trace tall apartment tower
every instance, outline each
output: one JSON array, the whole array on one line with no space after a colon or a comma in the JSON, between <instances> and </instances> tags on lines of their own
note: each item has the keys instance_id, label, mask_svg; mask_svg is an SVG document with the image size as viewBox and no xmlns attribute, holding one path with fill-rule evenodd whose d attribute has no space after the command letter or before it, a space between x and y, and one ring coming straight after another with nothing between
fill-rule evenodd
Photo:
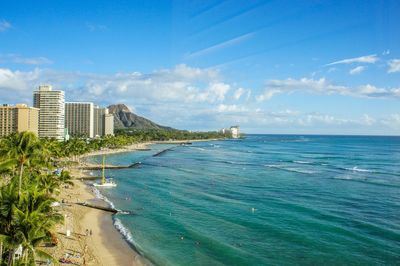
<instances>
[{"instance_id":1,"label":"tall apartment tower","mask_svg":"<svg viewBox=\"0 0 400 266\"><path fill-rule=\"evenodd\" d=\"M114 115L108 113L108 108L107 111L105 115L104 116L104 135L114 135Z\"/></svg>"},{"instance_id":2,"label":"tall apartment tower","mask_svg":"<svg viewBox=\"0 0 400 266\"><path fill-rule=\"evenodd\" d=\"M39 108L39 138L54 138L58 140L64 140L65 128L65 98L64 91L52 90L52 86L48 85L39 86L38 90L34 91L33 98L34 107Z\"/></svg>"},{"instance_id":3,"label":"tall apartment tower","mask_svg":"<svg viewBox=\"0 0 400 266\"><path fill-rule=\"evenodd\" d=\"M95 137L99 136L99 137L107 135L114 135L114 116L111 114L109 114L108 108L102 108L98 106L94 106L94 135Z\"/></svg>"},{"instance_id":4,"label":"tall apartment tower","mask_svg":"<svg viewBox=\"0 0 400 266\"><path fill-rule=\"evenodd\" d=\"M39 109L31 107L29 107L25 104L17 104L13 106L5 104L0 107L0 137L4 137L16 132L20 132L27 131L32 132L38 135L38 127L39 113Z\"/></svg>"},{"instance_id":5,"label":"tall apartment tower","mask_svg":"<svg viewBox=\"0 0 400 266\"><path fill-rule=\"evenodd\" d=\"M94 107L93 103L89 102L66 102L65 105L65 126L68 130L69 135L78 137L82 137L93 138L94 136Z\"/></svg>"}]
</instances>

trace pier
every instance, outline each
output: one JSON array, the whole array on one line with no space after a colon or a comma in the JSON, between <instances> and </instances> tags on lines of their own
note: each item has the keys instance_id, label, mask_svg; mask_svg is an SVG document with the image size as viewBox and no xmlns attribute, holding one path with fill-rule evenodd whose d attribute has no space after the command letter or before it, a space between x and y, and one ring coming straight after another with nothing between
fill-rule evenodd
<instances>
[{"instance_id":1,"label":"pier","mask_svg":"<svg viewBox=\"0 0 400 266\"><path fill-rule=\"evenodd\" d=\"M119 169L136 168L140 167L141 163L142 162L136 162L129 165L109 165L105 164L104 167L104 169ZM103 169L103 165L99 164L86 163L86 165L78 167L80 168L78 169L85 170L101 170ZM152 155L152 157L156 157L161 155L177 147L175 146L160 151ZM180 143L178 144L182 146L185 145L190 145L193 143L189 142L183 142L185 143ZM145 150L150 150L148 149L142 149Z\"/></svg>"},{"instance_id":2,"label":"pier","mask_svg":"<svg viewBox=\"0 0 400 266\"><path fill-rule=\"evenodd\" d=\"M104 206L92 204L85 202L81 202L79 203L75 203L75 204L86 207L95 209L104 211L113 213L114 214L118 213L129 214L135 214L134 212L130 211L118 210L114 208L108 206Z\"/></svg>"},{"instance_id":3,"label":"pier","mask_svg":"<svg viewBox=\"0 0 400 266\"><path fill-rule=\"evenodd\" d=\"M113 213L118 213L118 210L114 209L114 208L102 206L90 204L85 202L81 203L75 203L78 205L87 207L100 210Z\"/></svg>"},{"instance_id":4,"label":"pier","mask_svg":"<svg viewBox=\"0 0 400 266\"><path fill-rule=\"evenodd\" d=\"M141 164L141 162L135 162L135 163L128 165L104 165L104 169L119 169L134 168L138 168ZM103 168L103 166L99 164L89 164L87 165L78 167L80 168L78 169L85 170L102 170Z\"/></svg>"},{"instance_id":5,"label":"pier","mask_svg":"<svg viewBox=\"0 0 400 266\"><path fill-rule=\"evenodd\" d=\"M154 157L160 156L161 155L167 152L168 151L172 150L172 149L176 147L170 147L172 148L165 149L157 153L152 155Z\"/></svg>"}]
</instances>

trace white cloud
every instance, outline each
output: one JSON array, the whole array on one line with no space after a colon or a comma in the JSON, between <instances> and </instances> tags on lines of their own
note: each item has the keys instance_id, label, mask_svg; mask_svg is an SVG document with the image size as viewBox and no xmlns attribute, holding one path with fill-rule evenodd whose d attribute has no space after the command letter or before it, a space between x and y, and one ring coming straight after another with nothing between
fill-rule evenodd
<instances>
[{"instance_id":1,"label":"white cloud","mask_svg":"<svg viewBox=\"0 0 400 266\"><path fill-rule=\"evenodd\" d=\"M353 58L345 59L333 62L326 65L327 66L341 64L345 64L362 63L368 63L372 64L378 61L379 59L380 58L376 56L378 55L373 54L375 55L370 55Z\"/></svg>"},{"instance_id":2,"label":"white cloud","mask_svg":"<svg viewBox=\"0 0 400 266\"><path fill-rule=\"evenodd\" d=\"M388 60L389 70L388 68L388 73L391 73L400 72L400 59L393 59L389 61Z\"/></svg>"},{"instance_id":3,"label":"white cloud","mask_svg":"<svg viewBox=\"0 0 400 266\"><path fill-rule=\"evenodd\" d=\"M275 95L281 93L290 93L298 91L304 91L310 93L314 93L328 95L335 94L356 97L379 98L396 98L400 99L400 88L379 88L369 84L359 86L354 88L341 85L333 84L324 78L318 79L313 79L303 78L298 80L289 78L285 80L269 80L263 93L257 96L256 97L257 101L263 101L271 99Z\"/></svg>"},{"instance_id":4,"label":"white cloud","mask_svg":"<svg viewBox=\"0 0 400 266\"><path fill-rule=\"evenodd\" d=\"M32 91L35 86L39 85L37 82L41 75L42 74L40 70L36 69L32 71L25 72L19 71L14 71L7 69L0 68L0 92L2 103L29 103L32 98Z\"/></svg>"},{"instance_id":5,"label":"white cloud","mask_svg":"<svg viewBox=\"0 0 400 266\"><path fill-rule=\"evenodd\" d=\"M384 51L383 50L382 55L385 55L383 56L388 55L390 54L390 50L388 49Z\"/></svg>"},{"instance_id":6,"label":"white cloud","mask_svg":"<svg viewBox=\"0 0 400 266\"><path fill-rule=\"evenodd\" d=\"M218 80L220 76L219 71L214 69L205 69L190 67L184 64L180 64L171 70L172 69L165 69L157 72L168 75L171 75L174 79L176 76L183 79L198 80Z\"/></svg>"},{"instance_id":7,"label":"white cloud","mask_svg":"<svg viewBox=\"0 0 400 266\"><path fill-rule=\"evenodd\" d=\"M359 117L349 118L335 115L316 112L302 112L290 109L274 111L265 111L258 108L255 108L250 105L237 105L219 104L216 109L200 111L203 116L207 116L207 119L214 119L214 122L219 125L239 123L244 127L254 127L274 129L286 127L300 129L307 129L311 130L320 129L345 129L351 130L355 128L363 130L374 129L380 129L374 133L385 134L385 128L391 128L396 130L400 130L400 114L394 114L381 117L373 117L369 114L365 114Z\"/></svg>"},{"instance_id":8,"label":"white cloud","mask_svg":"<svg viewBox=\"0 0 400 266\"><path fill-rule=\"evenodd\" d=\"M367 114L364 114L362 118L360 120L362 124L370 126L374 125L377 121L376 119Z\"/></svg>"},{"instance_id":9,"label":"white cloud","mask_svg":"<svg viewBox=\"0 0 400 266\"><path fill-rule=\"evenodd\" d=\"M242 96L245 91L243 88L240 88L235 91L233 96L235 100L239 100L241 96Z\"/></svg>"},{"instance_id":10,"label":"white cloud","mask_svg":"<svg viewBox=\"0 0 400 266\"><path fill-rule=\"evenodd\" d=\"M354 93L356 93L361 96L377 97L381 96L385 96L386 93L387 95L388 90L383 88L378 88L372 85L368 84L367 85L363 85L358 87L358 90ZM396 89L392 89L390 94L393 96L400 96L396 94Z\"/></svg>"},{"instance_id":11,"label":"white cloud","mask_svg":"<svg viewBox=\"0 0 400 266\"><path fill-rule=\"evenodd\" d=\"M0 32L4 32L11 28L12 26L9 22L3 19L1 20L0 21Z\"/></svg>"},{"instance_id":12,"label":"white cloud","mask_svg":"<svg viewBox=\"0 0 400 266\"><path fill-rule=\"evenodd\" d=\"M254 34L253 32L245 34L242 35L231 39L212 46L190 53L187 57L188 58L190 58L198 56L205 55L209 53L214 52L221 49L226 48L230 46L235 45L241 42L251 38L255 35Z\"/></svg>"},{"instance_id":13,"label":"white cloud","mask_svg":"<svg viewBox=\"0 0 400 266\"><path fill-rule=\"evenodd\" d=\"M351 122L350 120L336 117L331 115L315 113L309 113L297 118L297 123L302 126L311 126L316 125L320 126L321 124L330 125L342 125Z\"/></svg>"},{"instance_id":14,"label":"white cloud","mask_svg":"<svg viewBox=\"0 0 400 266\"><path fill-rule=\"evenodd\" d=\"M45 57L23 57L19 55L15 54L9 54L1 55L0 53L0 63L9 63L18 64L35 65L52 64L52 61Z\"/></svg>"},{"instance_id":15,"label":"white cloud","mask_svg":"<svg viewBox=\"0 0 400 266\"><path fill-rule=\"evenodd\" d=\"M247 100L245 101L249 100L249 99L251 95L251 91L250 89L238 88L233 94L233 99L238 100L242 99L240 98Z\"/></svg>"},{"instance_id":16,"label":"white cloud","mask_svg":"<svg viewBox=\"0 0 400 266\"><path fill-rule=\"evenodd\" d=\"M256 100L260 102L261 101L269 100L270 99L276 94L282 93L282 91L277 89L268 89L266 90L265 90L263 94L256 96Z\"/></svg>"},{"instance_id":17,"label":"white cloud","mask_svg":"<svg viewBox=\"0 0 400 266\"><path fill-rule=\"evenodd\" d=\"M27 97L32 94L33 89L41 83L49 83L59 87L66 91L66 95L72 98L81 99L84 94L86 100L98 101L110 103L122 102L128 99L134 99L134 101L143 103L160 102L174 102L197 103L206 102L211 103L224 101L227 95L231 89L231 85L223 82L217 70L193 68L183 65L179 65L174 68L160 70L149 74L145 74L137 72L129 73L118 73L110 75L100 75L87 73L54 71L46 69L44 70L37 69L33 71L24 72L7 69L0 69L0 90L9 91L22 91Z\"/></svg>"},{"instance_id":18,"label":"white cloud","mask_svg":"<svg viewBox=\"0 0 400 266\"><path fill-rule=\"evenodd\" d=\"M390 114L381 120L381 124L390 128L400 130L400 114Z\"/></svg>"},{"instance_id":19,"label":"white cloud","mask_svg":"<svg viewBox=\"0 0 400 266\"><path fill-rule=\"evenodd\" d=\"M217 108L217 112L224 113L222 112L231 113L238 113L247 112L248 110L247 108L243 106L233 105L219 104Z\"/></svg>"},{"instance_id":20,"label":"white cloud","mask_svg":"<svg viewBox=\"0 0 400 266\"><path fill-rule=\"evenodd\" d=\"M351 118L345 116L329 114L317 112L304 112L288 109L273 111L267 111L252 107L251 105L230 105L220 104L216 110L204 111L201 113L217 125L221 125L240 124L242 128L250 128L256 132L273 132L277 133L290 132L299 134L299 132L309 133L338 134L378 134L382 135L387 134L400 134L400 114L391 114L379 117L374 117L369 114L364 114L360 116Z\"/></svg>"},{"instance_id":21,"label":"white cloud","mask_svg":"<svg viewBox=\"0 0 400 266\"><path fill-rule=\"evenodd\" d=\"M201 92L196 91L194 88L190 91L194 94L190 94L188 99L192 101L193 100L196 102L220 102L224 100L227 93L230 89L230 86L231 85L219 82L217 83L210 83L208 87L205 91Z\"/></svg>"},{"instance_id":22,"label":"white cloud","mask_svg":"<svg viewBox=\"0 0 400 266\"><path fill-rule=\"evenodd\" d=\"M11 90L8 92L21 91L26 90L30 87L30 83L35 81L40 77L41 71L37 69L28 72L14 71L8 69L4 69L0 68L0 90Z\"/></svg>"},{"instance_id":23,"label":"white cloud","mask_svg":"<svg viewBox=\"0 0 400 266\"><path fill-rule=\"evenodd\" d=\"M344 128L348 128L348 132L354 132L354 128L375 128L375 132L383 132L387 129L393 130L388 132L400 132L400 115L395 114L382 118L365 115L361 117L352 119L335 115L311 112L302 112L285 108L269 111L264 111L262 106L252 101L245 101L245 96L249 97L251 91L247 89L241 89L225 82L216 70L194 68L184 65L179 65L173 68L160 70L147 74L136 72L105 75L75 72L63 72L37 68L31 71L15 71L8 69L0 68L0 94L2 103L13 103L24 102L30 104L32 99L32 92L40 83L51 83L55 89L61 89L65 91L67 100L93 101L97 104L104 105L115 103L125 103L140 114L162 124L180 128L210 130L239 123L244 128L251 128L256 132L275 130L295 129L299 128L311 133L318 129L332 129L328 132L340 132ZM293 79L268 81L265 93L255 98L259 100L266 100L279 93L291 93L301 89L310 93L329 94L336 94L363 97L393 97L400 98L400 88L394 89L379 88L369 84L353 88L333 84L325 79L310 79L304 78L299 80ZM234 99L239 91L241 95L239 101Z\"/></svg>"},{"instance_id":24,"label":"white cloud","mask_svg":"<svg viewBox=\"0 0 400 266\"><path fill-rule=\"evenodd\" d=\"M349 71L349 74L354 75L356 75L361 73L367 68L364 66L358 66L354 68Z\"/></svg>"}]
</instances>

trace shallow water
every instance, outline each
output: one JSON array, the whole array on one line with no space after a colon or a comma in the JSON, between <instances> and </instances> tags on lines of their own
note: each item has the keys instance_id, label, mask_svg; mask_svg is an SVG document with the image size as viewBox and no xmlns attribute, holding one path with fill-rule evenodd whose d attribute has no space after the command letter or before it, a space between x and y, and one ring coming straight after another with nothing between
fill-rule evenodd
<instances>
[{"instance_id":1,"label":"shallow water","mask_svg":"<svg viewBox=\"0 0 400 266\"><path fill-rule=\"evenodd\" d=\"M107 163L124 165L135 162L142 162L140 168L106 171L119 183L116 189L101 189L101 193L119 209L134 212L130 214L119 214L115 216L115 223L142 254L158 265L269 265L273 264L336 265L340 264L365 265L395 265L400 263L400 137L297 136L277 135L250 135L245 139L194 143L190 146L153 145L152 150L107 156ZM159 151L171 147L170 151L156 157L151 156Z\"/></svg>"}]
</instances>

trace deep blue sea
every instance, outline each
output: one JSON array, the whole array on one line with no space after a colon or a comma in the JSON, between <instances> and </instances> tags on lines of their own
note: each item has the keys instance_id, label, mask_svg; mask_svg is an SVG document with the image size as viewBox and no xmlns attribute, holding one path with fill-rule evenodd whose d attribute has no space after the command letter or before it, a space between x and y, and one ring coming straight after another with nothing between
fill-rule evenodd
<instances>
[{"instance_id":1,"label":"deep blue sea","mask_svg":"<svg viewBox=\"0 0 400 266\"><path fill-rule=\"evenodd\" d=\"M189 146L165 145L152 145L152 150L111 155L107 156L107 163L124 165L136 162L142 163L139 168L106 171L119 183L117 188L99 190L118 209L131 211L131 214L118 214L114 217L116 226L123 231L127 240L147 258L156 265L357 265L400 265L400 137L316 136L270 135L248 135L245 139L203 142L196 142ZM156 157L151 156L159 151L171 147L172 149Z\"/></svg>"}]
</instances>

